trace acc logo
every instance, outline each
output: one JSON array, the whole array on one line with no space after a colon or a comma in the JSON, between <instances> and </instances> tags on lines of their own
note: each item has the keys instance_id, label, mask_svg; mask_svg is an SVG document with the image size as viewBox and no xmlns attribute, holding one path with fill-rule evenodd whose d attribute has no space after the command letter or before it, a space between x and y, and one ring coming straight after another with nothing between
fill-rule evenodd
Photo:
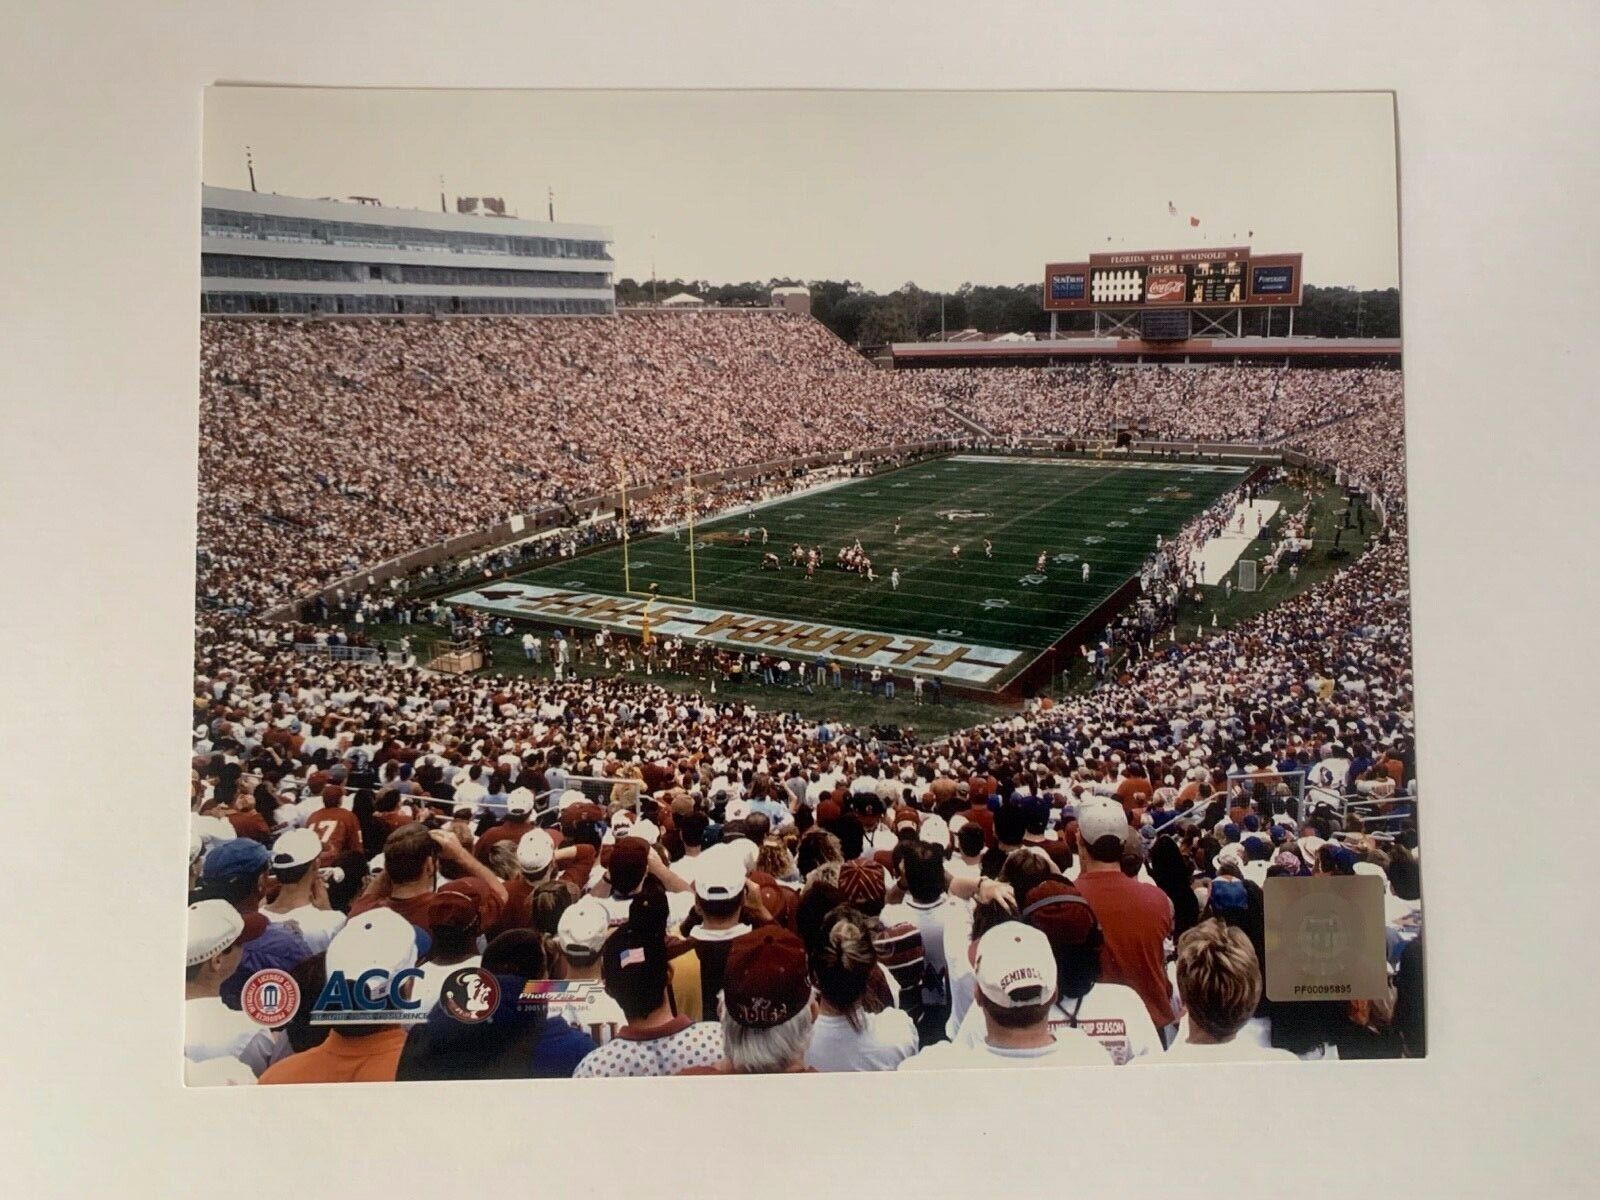
<instances>
[{"instance_id":1,"label":"acc logo","mask_svg":"<svg viewBox=\"0 0 1600 1200\"><path fill-rule=\"evenodd\" d=\"M331 973L313 1005L311 1025L353 1022L424 1022L427 1015L420 1002L409 998L410 989L407 984L424 976L416 967L393 973L374 967L351 980L340 970Z\"/></svg>"},{"instance_id":2,"label":"acc logo","mask_svg":"<svg viewBox=\"0 0 1600 1200\"><path fill-rule=\"evenodd\" d=\"M447 977L440 994L439 1004L453 1018L466 1024L476 1024L488 1020L497 1010L501 996L500 984L493 974L481 968L470 967L457 970Z\"/></svg>"},{"instance_id":3,"label":"acc logo","mask_svg":"<svg viewBox=\"0 0 1600 1200\"><path fill-rule=\"evenodd\" d=\"M275 968L267 968L256 972L247 979L241 991L241 1010L253 1021L270 1028L281 1026L293 1018L299 1008L301 996L298 982L286 972Z\"/></svg>"}]
</instances>

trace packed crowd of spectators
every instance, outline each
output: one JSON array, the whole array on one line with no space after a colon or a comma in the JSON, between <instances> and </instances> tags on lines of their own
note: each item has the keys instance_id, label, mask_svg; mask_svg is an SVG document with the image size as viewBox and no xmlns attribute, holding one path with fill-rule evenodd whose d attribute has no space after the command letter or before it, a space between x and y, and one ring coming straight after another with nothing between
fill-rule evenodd
<instances>
[{"instance_id":1,"label":"packed crowd of spectators","mask_svg":"<svg viewBox=\"0 0 1600 1200\"><path fill-rule=\"evenodd\" d=\"M265 1082L477 1075L832 1069L1007 1062L1120 1063L1178 1056L1320 1057L1420 1050L1409 993L1382 1004L1273 1005L1262 998L1262 881L1278 873L1381 873L1397 981L1416 945L1418 856L1412 827L1379 838L1316 801L1351 791L1403 809L1414 781L1403 595L1378 561L1370 582L1349 571L1282 608L1080 698L971 730L935 746L887 749L841 726L631 683L440 677L406 669L307 661L280 647L273 629L230 628L214 617L204 631L194 697L192 899L238 913L233 939L218 947L214 921L191 918L189 1056L194 1078ZM425 933L422 967L505 966L502 989L515 996L529 979L601 980L570 1013L508 1011L496 1052L440 1049L456 1027L442 1013L422 1026L263 1029L238 1013L239 988L254 971L277 965L317 995L329 969L398 968L366 945L374 909L391 908ZM1018 923L1043 934L1028 1040L1012 1042L1004 1009L1023 998L984 985L984 937ZM761 981L792 954L801 978L783 984L792 1005L750 983L789 1028L787 1052L741 1035L732 953L756 954L748 969ZM1222 1022L1186 988L1183 963L1195 929L1232 946L1235 1004ZM1313 782L1299 806L1253 784L1298 771ZM639 995L618 977L626 950L641 951L653 986ZM573 931L586 896L605 906L601 919Z\"/></svg>"},{"instance_id":2,"label":"packed crowd of spectators","mask_svg":"<svg viewBox=\"0 0 1600 1200\"><path fill-rule=\"evenodd\" d=\"M696 469L818 444L763 405L732 404L766 354L773 371L895 423L895 438L926 435L940 403L974 404L922 382L902 394L788 318L718 316L724 325L655 317L616 321L208 326L202 493L202 594L231 595L242 611L202 609L196 625L185 1059L193 1083L894 1069L1419 1054L1424 1052L1410 621L1404 536L1371 541L1337 573L1265 613L1129 659L1097 687L925 744L631 678L447 677L400 664L303 657L258 608L338 569L452 530L476 503L524 507L507 462L541 462L539 486L573 486L577 463L603 458L546 372L576 388L610 369L637 410L654 384L723 405L711 423L755 438L659 460ZM1391 985L1387 1000L1282 1004L1265 997L1264 881L1278 875L1381 876ZM1283 436L1400 507L1404 476L1398 382L1376 377L1339 394L1355 406L1335 423L1285 406L1239 437ZM374 971L405 986L370 998L376 1012L416 1002L426 1020L312 1025L309 1010L330 977ZM240 1012L244 980L270 966L300 983L301 1013L274 1029ZM471 484L454 518L403 505L387 526L378 516L422 465ZM481 1024L459 1018L453 984L467 967L494 979L500 1006ZM1239 390L1242 407L1313 384L1261 374ZM540 410L534 437L506 436L515 406ZM365 413L360 434L328 420L318 404ZM764 332L742 348L720 340L736 319ZM656 320L673 353L631 342ZM839 437L885 441L883 428L854 425ZM1168 555L1180 585L1192 545ZM481 425L464 419L480 398L491 414ZM1035 398L1063 385L1039 373ZM982 374L1010 389L1011 371Z\"/></svg>"},{"instance_id":3,"label":"packed crowd of spectators","mask_svg":"<svg viewBox=\"0 0 1600 1200\"><path fill-rule=\"evenodd\" d=\"M775 313L720 312L713 314L630 313L621 318L388 322L206 322L202 332L199 547L201 595L229 607L273 604L304 587L521 513L610 491L622 458L634 483L851 447L905 443L952 429L949 418L877 372L814 321Z\"/></svg>"},{"instance_id":4,"label":"packed crowd of spectators","mask_svg":"<svg viewBox=\"0 0 1600 1200\"><path fill-rule=\"evenodd\" d=\"M634 483L823 452L971 435L946 406L982 423L998 438L1040 435L1085 436L1131 425L1165 437L1280 441L1343 460L1345 430L1377 443L1367 474L1387 486L1398 477L1400 394L1399 373L1379 370L1199 369L1077 367L1060 370L996 369L894 373L874 370L813 320L768 312L634 313L616 319L377 322L209 321L202 329L198 582L202 603L239 609L270 606L367 565L526 513L609 492L621 459ZM708 512L719 497L707 494L697 504Z\"/></svg>"},{"instance_id":5,"label":"packed crowd of spectators","mask_svg":"<svg viewBox=\"0 0 1600 1200\"><path fill-rule=\"evenodd\" d=\"M941 398L1000 437L1087 437L1120 428L1135 428L1156 437L1190 440L1277 442L1296 432L1331 424L1378 407L1399 409L1400 373L1381 369L1320 369L1273 367L1118 367L1096 364L1042 370L1029 368L968 368L910 373L928 396Z\"/></svg>"}]
</instances>

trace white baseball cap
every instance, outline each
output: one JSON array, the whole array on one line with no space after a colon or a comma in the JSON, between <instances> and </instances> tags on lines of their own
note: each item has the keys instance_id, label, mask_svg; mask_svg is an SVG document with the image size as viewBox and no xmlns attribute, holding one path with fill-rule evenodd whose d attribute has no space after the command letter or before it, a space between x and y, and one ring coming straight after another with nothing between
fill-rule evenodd
<instances>
[{"instance_id":1,"label":"white baseball cap","mask_svg":"<svg viewBox=\"0 0 1600 1200\"><path fill-rule=\"evenodd\" d=\"M316 861L322 850L322 842L317 833L307 827L287 830L277 838L273 844L270 865L273 870L291 869Z\"/></svg>"},{"instance_id":2,"label":"white baseball cap","mask_svg":"<svg viewBox=\"0 0 1600 1200\"><path fill-rule=\"evenodd\" d=\"M703 852L696 861L694 887L697 896L706 900L723 900L743 895L748 874L743 854L733 845L717 845Z\"/></svg>"},{"instance_id":3,"label":"white baseball cap","mask_svg":"<svg viewBox=\"0 0 1600 1200\"><path fill-rule=\"evenodd\" d=\"M392 976L417 965L419 949L417 928L392 908L373 908L352 919L334 936L325 953L326 968L330 976L336 971L342 972L347 980L354 981L365 973L376 969L387 973L387 978L368 981L367 996L371 1001L386 997Z\"/></svg>"},{"instance_id":4,"label":"white baseball cap","mask_svg":"<svg viewBox=\"0 0 1600 1200\"><path fill-rule=\"evenodd\" d=\"M556 848L554 841L549 832L543 829L533 829L522 836L517 845L517 859L522 870L529 873L537 873L547 868L553 860Z\"/></svg>"},{"instance_id":5,"label":"white baseball cap","mask_svg":"<svg viewBox=\"0 0 1600 1200\"><path fill-rule=\"evenodd\" d=\"M1119 802L1098 800L1092 800L1079 805L1075 811L1080 834L1086 845L1092 846L1101 839L1110 836L1123 840L1127 838L1130 829L1125 810Z\"/></svg>"},{"instance_id":6,"label":"white baseball cap","mask_svg":"<svg viewBox=\"0 0 1600 1200\"><path fill-rule=\"evenodd\" d=\"M1017 1008L1046 1003L1055 995L1057 983L1056 960L1047 936L1040 930L1017 921L1007 921L989 930L980 940L977 947L975 969L978 987L991 1003L1003 1008Z\"/></svg>"},{"instance_id":7,"label":"white baseball cap","mask_svg":"<svg viewBox=\"0 0 1600 1200\"><path fill-rule=\"evenodd\" d=\"M593 897L585 896L564 911L558 921L557 940L563 952L591 958L599 953L610 931L610 918L606 907Z\"/></svg>"},{"instance_id":8,"label":"white baseball cap","mask_svg":"<svg viewBox=\"0 0 1600 1200\"><path fill-rule=\"evenodd\" d=\"M243 917L233 905L223 899L211 899L197 902L188 908L186 967L204 962L233 945L243 933L245 926Z\"/></svg>"},{"instance_id":9,"label":"white baseball cap","mask_svg":"<svg viewBox=\"0 0 1600 1200\"><path fill-rule=\"evenodd\" d=\"M560 795L558 807L562 809L587 802L587 797L582 791L575 789L568 789Z\"/></svg>"},{"instance_id":10,"label":"white baseball cap","mask_svg":"<svg viewBox=\"0 0 1600 1200\"><path fill-rule=\"evenodd\" d=\"M615 833L634 824L635 818L633 812L627 809L620 809L612 814L609 823L611 830Z\"/></svg>"},{"instance_id":11,"label":"white baseball cap","mask_svg":"<svg viewBox=\"0 0 1600 1200\"><path fill-rule=\"evenodd\" d=\"M508 815L524 815L532 811L535 801L534 793L525 787L518 787L509 793L506 799L505 808Z\"/></svg>"},{"instance_id":12,"label":"white baseball cap","mask_svg":"<svg viewBox=\"0 0 1600 1200\"><path fill-rule=\"evenodd\" d=\"M942 817L935 815L929 815L923 819L918 829L918 837L920 841L930 843L943 848L948 848L950 840L950 828Z\"/></svg>"},{"instance_id":13,"label":"white baseball cap","mask_svg":"<svg viewBox=\"0 0 1600 1200\"><path fill-rule=\"evenodd\" d=\"M658 842L661 832L659 826L651 820L638 820L629 827L625 836L643 839L652 846Z\"/></svg>"}]
</instances>

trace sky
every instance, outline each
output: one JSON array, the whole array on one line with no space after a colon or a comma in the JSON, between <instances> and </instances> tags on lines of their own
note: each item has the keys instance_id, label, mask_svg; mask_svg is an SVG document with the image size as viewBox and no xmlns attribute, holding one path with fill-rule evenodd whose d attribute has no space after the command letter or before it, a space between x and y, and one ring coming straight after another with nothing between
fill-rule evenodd
<instances>
[{"instance_id":1,"label":"sky","mask_svg":"<svg viewBox=\"0 0 1600 1200\"><path fill-rule=\"evenodd\" d=\"M438 209L441 174L447 195L502 196L516 215L540 220L552 188L557 220L610 225L617 276L733 282L781 277L854 280L882 292L912 281L928 289L1041 281L1045 262L1078 260L1095 251L1248 244L1258 253L1302 251L1307 283L1377 288L1399 285L1394 108L1390 93L1215 93L728 91L452 91L224 87L206 93L203 180L217 186L248 188L245 147L251 147L259 190L298 196L376 195L388 206Z\"/></svg>"}]
</instances>

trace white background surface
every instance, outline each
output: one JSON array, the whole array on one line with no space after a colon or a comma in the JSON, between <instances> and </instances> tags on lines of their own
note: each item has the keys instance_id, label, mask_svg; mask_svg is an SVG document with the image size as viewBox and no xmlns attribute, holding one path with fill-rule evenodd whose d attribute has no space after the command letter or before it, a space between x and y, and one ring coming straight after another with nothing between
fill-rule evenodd
<instances>
[{"instance_id":1,"label":"white background surface","mask_svg":"<svg viewBox=\"0 0 1600 1200\"><path fill-rule=\"evenodd\" d=\"M12 1195L462 1195L473 1181L503 1194L554 1196L562 1186L629 1196L836 1195L1040 1195L1578 1195L1594 1185L1593 913L1594 529L1596 422L1596 6L1585 3L1237 3L1108 5L838 4L23 4L6 2L0 57L0 754L11 843L0 876L6 1027L0 1039L0 1186ZM552 1082L187 1092L179 1084L179 943L194 510L200 88L217 80L340 85L1398 88L1409 465L1429 952L1430 1058L1422 1063L770 1080Z\"/></svg>"}]
</instances>

